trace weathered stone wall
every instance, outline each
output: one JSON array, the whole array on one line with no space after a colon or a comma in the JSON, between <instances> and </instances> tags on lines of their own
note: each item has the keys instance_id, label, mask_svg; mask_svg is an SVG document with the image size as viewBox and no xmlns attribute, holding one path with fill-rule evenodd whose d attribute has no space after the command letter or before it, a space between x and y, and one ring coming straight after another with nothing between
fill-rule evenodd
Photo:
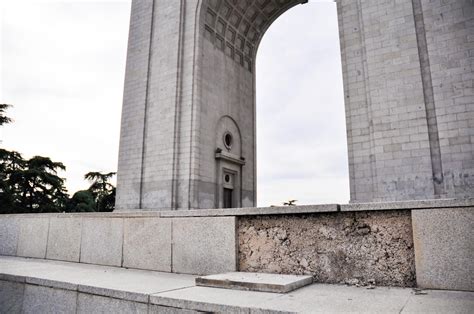
<instances>
[{"instance_id":1,"label":"weathered stone wall","mask_svg":"<svg viewBox=\"0 0 474 314\"><path fill-rule=\"evenodd\" d=\"M367 284L373 281L378 285L401 286L415 286L415 271L414 252L410 210L396 211L353 212L286 216L259 216L239 218L239 271L298 274L312 274L316 282L333 283Z\"/></svg>"},{"instance_id":2,"label":"weathered stone wall","mask_svg":"<svg viewBox=\"0 0 474 314\"><path fill-rule=\"evenodd\" d=\"M417 0L383 1L373 0L362 1L337 0L338 6L345 98L350 170L351 200L356 202L367 201L383 201L453 197L466 198L474 195L474 152L472 143L474 128L474 113L472 35L474 31L474 2L469 0L447 0L443 1Z\"/></svg>"},{"instance_id":3,"label":"weathered stone wall","mask_svg":"<svg viewBox=\"0 0 474 314\"><path fill-rule=\"evenodd\" d=\"M432 144L433 168L438 173L439 193L448 197L463 198L474 196L474 49L474 0L447 0L443 1L413 0L417 20L420 27L425 33L424 47L420 46L420 52L425 54L424 66L422 73L425 80L431 80L431 84L425 84L425 91L430 109L428 122L432 129L431 133L438 132L439 143ZM430 137L430 142L434 143L436 138Z\"/></svg>"}]
</instances>

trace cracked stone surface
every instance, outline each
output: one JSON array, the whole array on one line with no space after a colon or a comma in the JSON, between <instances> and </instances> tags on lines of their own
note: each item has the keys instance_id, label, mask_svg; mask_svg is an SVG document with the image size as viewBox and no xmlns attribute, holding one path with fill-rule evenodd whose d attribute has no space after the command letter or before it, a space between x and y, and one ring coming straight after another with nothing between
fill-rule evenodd
<instances>
[{"instance_id":1,"label":"cracked stone surface","mask_svg":"<svg viewBox=\"0 0 474 314\"><path fill-rule=\"evenodd\" d=\"M414 252L410 211L368 212L335 213L294 216L271 216L245 217L239 219L239 271L310 275L314 277L315 282L326 283L345 283L351 285L381 285L411 287L415 286L415 273Z\"/></svg>"}]
</instances>

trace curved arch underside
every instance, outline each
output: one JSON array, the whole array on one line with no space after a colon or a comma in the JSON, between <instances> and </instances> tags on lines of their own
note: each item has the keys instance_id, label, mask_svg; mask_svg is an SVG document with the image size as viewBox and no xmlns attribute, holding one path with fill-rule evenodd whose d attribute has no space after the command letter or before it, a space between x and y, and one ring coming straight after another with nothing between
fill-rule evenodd
<instances>
[{"instance_id":1,"label":"curved arch underside","mask_svg":"<svg viewBox=\"0 0 474 314\"><path fill-rule=\"evenodd\" d=\"M307 2L307 0L210 0L204 3L205 13L205 38L211 41L215 47L222 50L236 62L250 71L252 71L257 48L260 40L267 29L276 18L293 6Z\"/></svg>"}]
</instances>

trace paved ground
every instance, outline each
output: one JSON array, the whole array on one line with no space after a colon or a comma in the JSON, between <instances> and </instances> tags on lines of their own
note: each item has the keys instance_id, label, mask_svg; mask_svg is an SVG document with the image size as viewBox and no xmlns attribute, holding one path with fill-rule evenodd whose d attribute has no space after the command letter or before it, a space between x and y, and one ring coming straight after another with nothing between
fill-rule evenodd
<instances>
[{"instance_id":1,"label":"paved ground","mask_svg":"<svg viewBox=\"0 0 474 314\"><path fill-rule=\"evenodd\" d=\"M314 284L287 294L243 291L194 286L195 276L82 264L11 257L0 257L0 281L21 281L37 285L71 290L125 300L177 308L183 308L203 311L238 312L272 311L317 313L346 312L409 313L474 313L474 292L444 291L425 290L426 294L416 296L413 289L378 287L372 290L361 288L338 285ZM6 296L0 295L0 301Z\"/></svg>"}]
</instances>

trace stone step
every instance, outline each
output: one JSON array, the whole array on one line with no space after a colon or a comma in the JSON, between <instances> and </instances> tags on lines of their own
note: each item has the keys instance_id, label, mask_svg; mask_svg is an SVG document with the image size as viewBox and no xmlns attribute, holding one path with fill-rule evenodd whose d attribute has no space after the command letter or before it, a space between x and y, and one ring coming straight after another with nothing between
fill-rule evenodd
<instances>
[{"instance_id":1,"label":"stone step","mask_svg":"<svg viewBox=\"0 0 474 314\"><path fill-rule=\"evenodd\" d=\"M198 277L196 279L196 286L202 286L220 288L242 290L279 293L287 293L310 284L314 281L312 276L285 275L279 274L258 273L244 272L231 272L227 273Z\"/></svg>"},{"instance_id":2,"label":"stone step","mask_svg":"<svg viewBox=\"0 0 474 314\"><path fill-rule=\"evenodd\" d=\"M286 294L254 291L247 291L195 286L195 277L189 275L66 262L24 258L0 256L0 313L21 314L66 313L84 314L95 313L151 314L158 313L196 313L207 312L230 313L320 313L362 312L383 313L471 313L474 306L474 292L438 291L428 290L421 293L413 293L412 289L378 287L372 290L341 285L313 284Z\"/></svg>"}]
</instances>

